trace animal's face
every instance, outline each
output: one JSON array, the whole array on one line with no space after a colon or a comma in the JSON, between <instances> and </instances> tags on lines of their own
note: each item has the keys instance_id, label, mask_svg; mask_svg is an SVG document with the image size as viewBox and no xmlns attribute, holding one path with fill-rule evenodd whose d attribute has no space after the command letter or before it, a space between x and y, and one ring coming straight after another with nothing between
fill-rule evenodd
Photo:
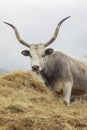
<instances>
[{"instance_id":1,"label":"animal's face","mask_svg":"<svg viewBox=\"0 0 87 130\"><path fill-rule=\"evenodd\" d=\"M42 44L38 44L40 45L31 45L30 47L30 51L28 50L23 50L22 53L24 56L30 56L31 62L31 64L32 70L36 72L36 73L40 73L40 71L44 68L45 62L45 58L46 56L51 54L53 51L53 49L49 48L50 49L45 49L44 45Z\"/></svg>"},{"instance_id":2,"label":"animal's face","mask_svg":"<svg viewBox=\"0 0 87 130\"><path fill-rule=\"evenodd\" d=\"M57 26L54 32L52 37L51 38L51 39L46 42L42 44L34 45L32 45L28 43L21 38L19 33L16 27L13 25L9 23L5 22L4 23L10 26L14 31L17 39L21 44L26 46L26 47L30 48L30 52L29 50L26 50L22 51L22 54L26 56L30 56L32 69L34 71L37 73L38 73L44 68L45 64L45 59L48 59L44 57L48 57L46 56L49 55L53 52L53 49L50 48L45 50L45 47L49 46L54 40L55 42L55 38L56 40L61 24L67 19L71 17L69 16L65 18L60 21Z\"/></svg>"}]
</instances>

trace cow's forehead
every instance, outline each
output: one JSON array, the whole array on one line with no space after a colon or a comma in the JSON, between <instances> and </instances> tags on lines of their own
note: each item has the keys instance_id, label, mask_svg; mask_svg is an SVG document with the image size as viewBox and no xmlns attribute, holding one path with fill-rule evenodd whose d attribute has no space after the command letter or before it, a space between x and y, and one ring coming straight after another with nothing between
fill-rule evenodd
<instances>
[{"instance_id":1,"label":"cow's forehead","mask_svg":"<svg viewBox=\"0 0 87 130\"><path fill-rule=\"evenodd\" d=\"M34 51L44 50L45 48L43 44L35 44L34 46L34 44L30 46L30 50L36 50Z\"/></svg>"},{"instance_id":2,"label":"cow's forehead","mask_svg":"<svg viewBox=\"0 0 87 130\"><path fill-rule=\"evenodd\" d=\"M30 52L33 53L38 53L38 54L42 53L45 49L44 45L42 44L35 44L34 46L34 44L30 46Z\"/></svg>"},{"instance_id":3,"label":"cow's forehead","mask_svg":"<svg viewBox=\"0 0 87 130\"><path fill-rule=\"evenodd\" d=\"M43 44L32 44L30 47L30 49L41 49L45 48Z\"/></svg>"}]
</instances>

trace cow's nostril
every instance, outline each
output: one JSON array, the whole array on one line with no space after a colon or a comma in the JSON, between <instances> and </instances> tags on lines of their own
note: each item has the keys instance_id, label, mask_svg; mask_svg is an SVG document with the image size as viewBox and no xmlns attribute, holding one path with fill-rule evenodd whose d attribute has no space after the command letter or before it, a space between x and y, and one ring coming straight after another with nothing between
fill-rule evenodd
<instances>
[{"instance_id":1,"label":"cow's nostril","mask_svg":"<svg viewBox=\"0 0 87 130\"><path fill-rule=\"evenodd\" d=\"M33 66L32 67L33 70L38 70L39 68L39 66L37 65L35 65Z\"/></svg>"},{"instance_id":2,"label":"cow's nostril","mask_svg":"<svg viewBox=\"0 0 87 130\"><path fill-rule=\"evenodd\" d=\"M37 66L37 69L39 69L39 66Z\"/></svg>"}]
</instances>

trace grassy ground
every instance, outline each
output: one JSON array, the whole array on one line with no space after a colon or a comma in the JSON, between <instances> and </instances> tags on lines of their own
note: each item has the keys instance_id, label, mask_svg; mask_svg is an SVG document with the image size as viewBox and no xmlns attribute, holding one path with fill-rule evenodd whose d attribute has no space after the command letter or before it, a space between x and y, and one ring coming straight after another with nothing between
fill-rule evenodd
<instances>
[{"instance_id":1,"label":"grassy ground","mask_svg":"<svg viewBox=\"0 0 87 130\"><path fill-rule=\"evenodd\" d=\"M29 72L25 72L19 71L20 72L16 72L0 76L0 130L50 130L87 130L87 102L83 103L83 104L80 102L71 103L69 107L67 107L64 105L62 100L54 93L48 88L45 85L42 81L34 76Z\"/></svg>"}]
</instances>

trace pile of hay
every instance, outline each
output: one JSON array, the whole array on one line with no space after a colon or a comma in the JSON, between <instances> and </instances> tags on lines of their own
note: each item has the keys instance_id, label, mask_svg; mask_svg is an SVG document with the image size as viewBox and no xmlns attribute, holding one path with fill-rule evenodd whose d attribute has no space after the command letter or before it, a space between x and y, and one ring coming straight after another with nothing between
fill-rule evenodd
<instances>
[{"instance_id":1,"label":"pile of hay","mask_svg":"<svg viewBox=\"0 0 87 130\"><path fill-rule=\"evenodd\" d=\"M19 71L20 72L16 72L0 76L0 130L50 130L87 130L87 103L83 103L79 102L71 104L69 105L71 106L67 107L63 104L63 101L48 88L45 85L42 80L41 80L34 76L29 72L25 72Z\"/></svg>"}]
</instances>

